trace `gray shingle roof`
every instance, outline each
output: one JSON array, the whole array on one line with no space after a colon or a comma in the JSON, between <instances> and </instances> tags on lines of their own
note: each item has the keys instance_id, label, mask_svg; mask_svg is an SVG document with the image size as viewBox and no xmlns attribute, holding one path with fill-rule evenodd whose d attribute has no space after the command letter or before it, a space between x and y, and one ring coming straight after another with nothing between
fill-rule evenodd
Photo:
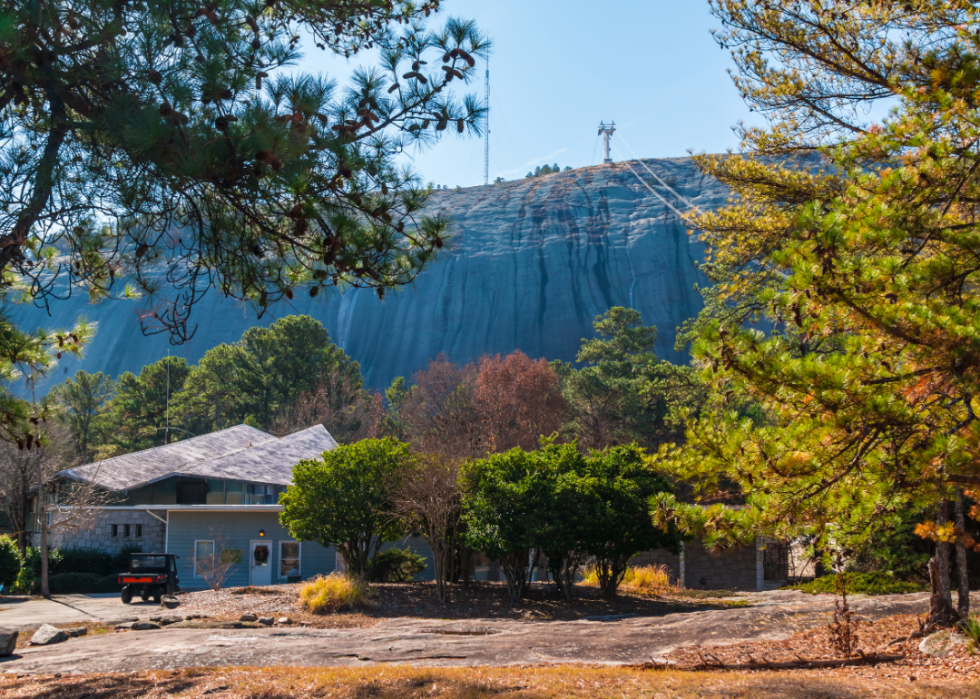
<instances>
[{"instance_id":1,"label":"gray shingle roof","mask_svg":"<svg viewBox=\"0 0 980 699\"><path fill-rule=\"evenodd\" d=\"M292 468L301 460L313 458L336 447L337 443L321 424L279 439L249 426L240 425L225 430L63 471L59 475L72 479L90 482L110 490L129 490L175 475L221 478L271 484L288 485L291 481Z\"/></svg>"}]
</instances>

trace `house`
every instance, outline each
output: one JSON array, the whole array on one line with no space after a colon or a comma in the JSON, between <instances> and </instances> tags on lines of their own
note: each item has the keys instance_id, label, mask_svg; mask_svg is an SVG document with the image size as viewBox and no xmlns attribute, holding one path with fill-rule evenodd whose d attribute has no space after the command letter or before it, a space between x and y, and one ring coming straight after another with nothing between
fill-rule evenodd
<instances>
[{"instance_id":1,"label":"house","mask_svg":"<svg viewBox=\"0 0 980 699\"><path fill-rule=\"evenodd\" d=\"M315 458L338 445L325 428L317 426L280 438L242 424L225 430L60 472L64 480L90 483L114 494L113 504L100 508L96 516L82 528L54 527L49 534L49 545L57 547L83 547L115 552L137 545L145 552L160 551L177 554L182 588L191 590L207 587L196 562L210 557L217 551L235 562L224 585L231 586L275 584L332 572L343 566L334 548L294 540L279 522L279 495L291 484L293 467L302 460ZM785 551L759 538L754 547L732 549L719 554L707 551L698 541L685 543L679 556L663 550L642 553L634 559L634 565L665 564L674 580L687 588L761 590L785 578ZM502 580L498 565L479 553L472 560L471 574L478 580ZM431 561L431 550L418 536L385 545L407 547ZM546 563L542 560L534 579L547 580ZM431 565L419 577L432 580L433 572Z\"/></svg>"},{"instance_id":2,"label":"house","mask_svg":"<svg viewBox=\"0 0 980 699\"><path fill-rule=\"evenodd\" d=\"M52 527L48 544L57 547L82 547L114 552L137 545L145 552L160 551L177 554L182 588L199 589L206 586L195 561L211 556L216 550L238 562L232 566L225 585L268 585L332 572L338 566L335 549L293 539L279 521L279 496L291 482L293 467L302 460L315 458L338 445L322 425L279 438L244 424L217 432L59 472L64 480L88 483L113 493L113 504L101 507L91 522L80 528Z\"/></svg>"}]
</instances>

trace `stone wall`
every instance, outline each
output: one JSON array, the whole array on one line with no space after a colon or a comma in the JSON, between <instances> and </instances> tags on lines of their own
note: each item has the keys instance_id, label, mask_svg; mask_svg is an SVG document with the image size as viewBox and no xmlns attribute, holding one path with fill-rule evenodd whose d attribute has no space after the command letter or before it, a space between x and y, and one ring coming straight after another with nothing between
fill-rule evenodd
<instances>
[{"instance_id":1,"label":"stone wall","mask_svg":"<svg viewBox=\"0 0 980 699\"><path fill-rule=\"evenodd\" d=\"M144 552L163 552L165 548L165 524L144 510L104 510L83 526L75 527L56 527L49 532L49 546L60 548L89 548L114 553L118 552L125 547L135 545L140 546ZM117 525L117 535L112 537L112 525ZM125 525L129 525L130 535L125 537ZM136 524L141 526L140 536L136 535ZM39 536L35 533L35 544Z\"/></svg>"}]
</instances>

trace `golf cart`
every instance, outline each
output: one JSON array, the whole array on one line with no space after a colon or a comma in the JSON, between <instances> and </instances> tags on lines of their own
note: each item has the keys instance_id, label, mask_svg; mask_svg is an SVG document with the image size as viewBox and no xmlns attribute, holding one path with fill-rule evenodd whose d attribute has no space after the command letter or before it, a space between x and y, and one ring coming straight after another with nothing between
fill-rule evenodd
<instances>
[{"instance_id":1,"label":"golf cart","mask_svg":"<svg viewBox=\"0 0 980 699\"><path fill-rule=\"evenodd\" d=\"M160 603L162 595L172 595L180 590L176 564L177 555L163 553L131 553L128 572L119 574L118 582L123 585L121 596L123 604L129 604L136 594L145 602L152 598L155 603Z\"/></svg>"}]
</instances>

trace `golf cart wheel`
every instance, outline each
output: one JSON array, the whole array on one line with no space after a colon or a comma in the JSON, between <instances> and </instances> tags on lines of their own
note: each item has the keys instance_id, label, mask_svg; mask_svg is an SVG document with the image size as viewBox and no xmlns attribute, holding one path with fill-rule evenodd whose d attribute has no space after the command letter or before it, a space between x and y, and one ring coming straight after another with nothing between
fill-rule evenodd
<instances>
[{"instance_id":1,"label":"golf cart wheel","mask_svg":"<svg viewBox=\"0 0 980 699\"><path fill-rule=\"evenodd\" d=\"M121 593L121 599L122 603L127 605L131 603L133 594L131 588L127 585L122 588Z\"/></svg>"}]
</instances>

